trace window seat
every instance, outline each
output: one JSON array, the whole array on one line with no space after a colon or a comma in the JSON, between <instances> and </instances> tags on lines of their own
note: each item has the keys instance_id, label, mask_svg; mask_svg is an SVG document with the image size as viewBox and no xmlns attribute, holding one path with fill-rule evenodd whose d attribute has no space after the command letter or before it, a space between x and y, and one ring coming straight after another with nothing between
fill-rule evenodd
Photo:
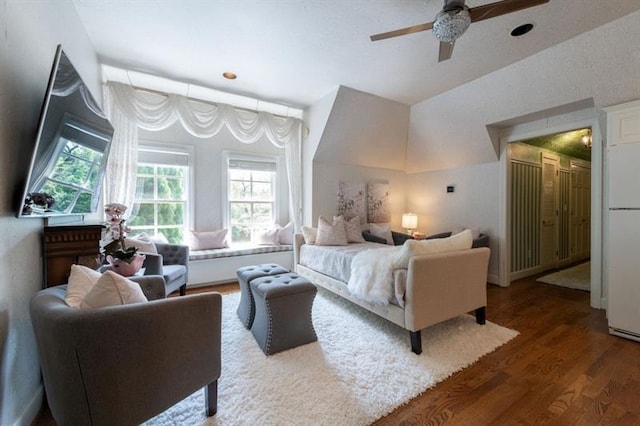
<instances>
[{"instance_id":1,"label":"window seat","mask_svg":"<svg viewBox=\"0 0 640 426\"><path fill-rule=\"evenodd\" d=\"M191 250L189 254L189 273L188 286L196 286L205 284L229 282L237 280L236 270L243 266L265 263L277 263L290 270L293 264L293 245L238 245L226 248L203 250Z\"/></svg>"}]
</instances>

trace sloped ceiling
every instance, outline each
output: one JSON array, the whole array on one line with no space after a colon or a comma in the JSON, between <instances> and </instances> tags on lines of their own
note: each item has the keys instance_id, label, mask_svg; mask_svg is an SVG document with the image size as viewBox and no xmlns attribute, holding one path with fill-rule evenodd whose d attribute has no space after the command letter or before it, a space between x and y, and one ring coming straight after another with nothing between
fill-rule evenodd
<instances>
[{"instance_id":1,"label":"sloped ceiling","mask_svg":"<svg viewBox=\"0 0 640 426\"><path fill-rule=\"evenodd\" d=\"M419 172L455 168L468 165L496 161L498 157L488 130L492 124L568 104L583 105L585 100L592 102L596 109L640 98L640 12L635 12L617 20L502 69L418 104L412 106L407 157L407 172Z\"/></svg>"},{"instance_id":2,"label":"sloped ceiling","mask_svg":"<svg viewBox=\"0 0 640 426\"><path fill-rule=\"evenodd\" d=\"M336 97L314 157L315 161L399 170L405 170L409 117L409 106L404 104L342 86L338 90Z\"/></svg>"},{"instance_id":3,"label":"sloped ceiling","mask_svg":"<svg viewBox=\"0 0 640 426\"><path fill-rule=\"evenodd\" d=\"M438 44L431 31L427 31L377 42L370 42L369 35L431 21L442 8L443 0L318 0L308 1L276 0L208 1L198 0L120 1L72 0L102 63L273 102L304 108L311 105L335 87L342 85L411 105L492 72L639 9L638 0L553 0L545 4L473 24L457 42L452 60L437 63ZM531 21L536 25L533 31L522 37L512 37L508 34L514 27ZM235 81L224 80L221 73L231 70L239 76ZM494 0L466 0L469 7L487 4ZM31 1L10 1L9 3L38 3Z\"/></svg>"}]
</instances>

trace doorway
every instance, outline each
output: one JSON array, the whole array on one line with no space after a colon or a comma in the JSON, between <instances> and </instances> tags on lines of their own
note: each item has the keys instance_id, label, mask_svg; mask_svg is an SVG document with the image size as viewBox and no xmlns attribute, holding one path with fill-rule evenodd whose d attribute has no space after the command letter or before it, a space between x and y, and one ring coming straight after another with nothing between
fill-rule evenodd
<instances>
[{"instance_id":1,"label":"doorway","mask_svg":"<svg viewBox=\"0 0 640 426\"><path fill-rule=\"evenodd\" d=\"M509 204L510 228L509 250L510 260L509 281L533 275L574 266L588 261L591 253L591 144L585 143L586 137L591 137L591 128L582 128L569 131L514 141L507 147L510 175ZM590 279L587 275L587 284L573 288L589 288Z\"/></svg>"}]
</instances>

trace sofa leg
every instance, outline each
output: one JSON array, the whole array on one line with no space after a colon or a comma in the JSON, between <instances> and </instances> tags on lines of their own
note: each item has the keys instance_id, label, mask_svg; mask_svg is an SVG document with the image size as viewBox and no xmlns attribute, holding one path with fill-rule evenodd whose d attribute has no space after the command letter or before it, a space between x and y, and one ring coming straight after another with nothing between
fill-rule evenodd
<instances>
[{"instance_id":1,"label":"sofa leg","mask_svg":"<svg viewBox=\"0 0 640 426\"><path fill-rule=\"evenodd\" d=\"M182 296L186 295L186 285L187 287L186 283L179 288L180 292L180 296Z\"/></svg>"},{"instance_id":2,"label":"sofa leg","mask_svg":"<svg viewBox=\"0 0 640 426\"><path fill-rule=\"evenodd\" d=\"M481 325L484 325L486 322L486 307L480 307L475 310L476 322Z\"/></svg>"},{"instance_id":3,"label":"sofa leg","mask_svg":"<svg viewBox=\"0 0 640 426\"><path fill-rule=\"evenodd\" d=\"M412 352L413 352L418 355L422 353L421 334L421 330L417 330L419 331L409 331L410 335L411 344Z\"/></svg>"},{"instance_id":4,"label":"sofa leg","mask_svg":"<svg viewBox=\"0 0 640 426\"><path fill-rule=\"evenodd\" d=\"M215 415L217 411L217 380L205 386L205 401L206 415L209 417Z\"/></svg>"}]
</instances>

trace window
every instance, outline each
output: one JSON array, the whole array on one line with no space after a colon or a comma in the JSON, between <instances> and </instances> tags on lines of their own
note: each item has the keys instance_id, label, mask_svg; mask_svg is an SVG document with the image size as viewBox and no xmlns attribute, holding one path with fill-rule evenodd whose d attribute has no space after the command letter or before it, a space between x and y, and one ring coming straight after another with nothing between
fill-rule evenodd
<instances>
[{"instance_id":1,"label":"window","mask_svg":"<svg viewBox=\"0 0 640 426\"><path fill-rule=\"evenodd\" d=\"M227 194L228 208L227 214L231 237L231 241L235 243L250 242L252 231L272 227L276 216L276 186L277 164L276 160L271 158L249 157L241 157L233 155L228 155L227 162L228 190Z\"/></svg>"},{"instance_id":2,"label":"window","mask_svg":"<svg viewBox=\"0 0 640 426\"><path fill-rule=\"evenodd\" d=\"M149 235L164 235L170 243L182 243L188 226L189 209L188 202L190 168L189 163L190 157L189 152L164 148L141 147L138 152L138 161L136 181L136 191L132 215L126 224L131 228L131 235L135 235L143 232Z\"/></svg>"}]
</instances>

